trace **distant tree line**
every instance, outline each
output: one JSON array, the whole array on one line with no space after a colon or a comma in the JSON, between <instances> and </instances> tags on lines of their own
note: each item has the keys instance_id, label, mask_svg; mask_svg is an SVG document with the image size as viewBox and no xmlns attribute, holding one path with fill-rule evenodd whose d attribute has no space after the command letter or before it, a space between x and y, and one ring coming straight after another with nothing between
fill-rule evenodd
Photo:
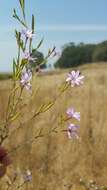
<instances>
[{"instance_id":1,"label":"distant tree line","mask_svg":"<svg viewBox=\"0 0 107 190\"><path fill-rule=\"evenodd\" d=\"M61 57L59 58L55 64L55 67L64 68L66 68L78 66L84 64L96 62L107 61L107 41L104 41L104 42L96 44L86 44L82 43L76 44L72 42L64 46L63 48Z\"/></svg>"}]
</instances>

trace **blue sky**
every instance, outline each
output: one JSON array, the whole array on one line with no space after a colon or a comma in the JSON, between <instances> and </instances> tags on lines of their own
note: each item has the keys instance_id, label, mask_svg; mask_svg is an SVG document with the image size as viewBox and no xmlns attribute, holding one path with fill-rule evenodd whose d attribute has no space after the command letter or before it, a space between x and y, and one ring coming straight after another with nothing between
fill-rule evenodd
<instances>
[{"instance_id":1,"label":"blue sky","mask_svg":"<svg viewBox=\"0 0 107 190\"><path fill-rule=\"evenodd\" d=\"M43 37L44 37L44 43L40 50L45 53L49 47L56 46L58 51L60 50L63 45L67 43L72 41L77 43L82 41L85 42L99 42L107 39L107 0L56 0L52 1L46 0L26 0L26 7L29 23L30 21L30 12L34 13L36 17L36 30L35 43ZM7 3L7 0L1 0L0 7L1 11L0 12L0 65L0 71L6 71L11 70L12 66L12 60L16 53L16 45L14 35L14 30L17 25L12 16L12 12L13 8L18 8L18 0L9 0L9 3Z\"/></svg>"}]
</instances>

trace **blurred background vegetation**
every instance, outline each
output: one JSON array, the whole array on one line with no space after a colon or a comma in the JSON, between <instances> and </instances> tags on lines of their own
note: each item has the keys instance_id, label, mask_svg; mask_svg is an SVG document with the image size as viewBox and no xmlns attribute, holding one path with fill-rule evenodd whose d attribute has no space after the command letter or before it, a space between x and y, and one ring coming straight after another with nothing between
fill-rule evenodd
<instances>
[{"instance_id":1,"label":"blurred background vegetation","mask_svg":"<svg viewBox=\"0 0 107 190\"><path fill-rule=\"evenodd\" d=\"M75 67L83 65L95 63L100 64L103 62L107 62L107 41L103 41L103 42L95 44L87 43L87 44L82 42L78 44L74 43L75 42L71 42L69 43L64 45L62 49L62 52L60 56L56 62L54 63L53 64L55 68L68 68ZM30 65L32 69L36 71L37 66L39 66L41 67L40 68L40 69L44 69L48 68L50 71L52 67L49 68L49 64L46 64L44 61L44 54L41 52L34 49L33 50L31 57L36 58L33 62L31 61ZM0 73L0 80L3 80L12 78L12 74L10 73ZM41 63L45 63L42 66L40 66L41 64Z\"/></svg>"},{"instance_id":2,"label":"blurred background vegetation","mask_svg":"<svg viewBox=\"0 0 107 190\"><path fill-rule=\"evenodd\" d=\"M63 48L61 57L59 58L55 64L55 67L58 68L67 68L79 66L83 64L91 63L95 62L99 63L100 62L106 62L107 60L107 41L103 41L103 42L96 44L86 44L82 43L76 44L73 42L70 43L64 46Z\"/></svg>"}]
</instances>

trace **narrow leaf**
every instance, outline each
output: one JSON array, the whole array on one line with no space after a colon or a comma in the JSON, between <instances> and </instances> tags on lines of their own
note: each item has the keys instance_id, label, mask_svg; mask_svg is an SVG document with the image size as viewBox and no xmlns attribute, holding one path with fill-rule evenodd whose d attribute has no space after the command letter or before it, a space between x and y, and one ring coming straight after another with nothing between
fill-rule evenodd
<instances>
[{"instance_id":1,"label":"narrow leaf","mask_svg":"<svg viewBox=\"0 0 107 190\"><path fill-rule=\"evenodd\" d=\"M34 15L32 15L32 32L34 33L35 21Z\"/></svg>"},{"instance_id":2,"label":"narrow leaf","mask_svg":"<svg viewBox=\"0 0 107 190\"><path fill-rule=\"evenodd\" d=\"M26 23L22 20L21 20L17 14L15 8L13 11L13 17L25 27L27 28L27 27Z\"/></svg>"},{"instance_id":3,"label":"narrow leaf","mask_svg":"<svg viewBox=\"0 0 107 190\"><path fill-rule=\"evenodd\" d=\"M54 104L54 102L49 102L44 108L42 111L43 112L45 112L49 110Z\"/></svg>"},{"instance_id":4,"label":"narrow leaf","mask_svg":"<svg viewBox=\"0 0 107 190\"><path fill-rule=\"evenodd\" d=\"M43 37L37 46L36 49L36 50L39 49L39 48L42 44L44 39Z\"/></svg>"},{"instance_id":5,"label":"narrow leaf","mask_svg":"<svg viewBox=\"0 0 107 190\"><path fill-rule=\"evenodd\" d=\"M15 79L16 74L17 66L15 59L13 59L13 78Z\"/></svg>"},{"instance_id":6,"label":"narrow leaf","mask_svg":"<svg viewBox=\"0 0 107 190\"><path fill-rule=\"evenodd\" d=\"M20 112L16 113L11 119L11 121L13 121L17 119L21 114Z\"/></svg>"},{"instance_id":7,"label":"narrow leaf","mask_svg":"<svg viewBox=\"0 0 107 190\"><path fill-rule=\"evenodd\" d=\"M20 6L25 20L25 0L19 0Z\"/></svg>"},{"instance_id":8,"label":"narrow leaf","mask_svg":"<svg viewBox=\"0 0 107 190\"><path fill-rule=\"evenodd\" d=\"M19 0L20 5L23 11L25 3L24 0Z\"/></svg>"}]
</instances>

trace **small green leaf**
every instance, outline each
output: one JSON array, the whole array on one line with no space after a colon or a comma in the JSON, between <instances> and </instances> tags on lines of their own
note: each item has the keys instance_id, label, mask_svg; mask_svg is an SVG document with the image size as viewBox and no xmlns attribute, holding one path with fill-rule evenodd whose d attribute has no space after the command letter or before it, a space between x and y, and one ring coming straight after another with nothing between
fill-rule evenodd
<instances>
[{"instance_id":1,"label":"small green leaf","mask_svg":"<svg viewBox=\"0 0 107 190\"><path fill-rule=\"evenodd\" d=\"M20 46L21 34L21 33L16 30L15 31L15 38L16 36L18 46Z\"/></svg>"},{"instance_id":2,"label":"small green leaf","mask_svg":"<svg viewBox=\"0 0 107 190\"><path fill-rule=\"evenodd\" d=\"M52 50L50 49L49 48L48 55L48 56L53 55L51 54L55 51L56 47L54 46Z\"/></svg>"},{"instance_id":3,"label":"small green leaf","mask_svg":"<svg viewBox=\"0 0 107 190\"><path fill-rule=\"evenodd\" d=\"M21 60L21 65L20 66L22 70L23 68L28 62L28 60L24 59Z\"/></svg>"},{"instance_id":4,"label":"small green leaf","mask_svg":"<svg viewBox=\"0 0 107 190\"><path fill-rule=\"evenodd\" d=\"M36 50L39 49L39 48L42 44L44 39L43 37L37 46L36 49Z\"/></svg>"},{"instance_id":5,"label":"small green leaf","mask_svg":"<svg viewBox=\"0 0 107 190\"><path fill-rule=\"evenodd\" d=\"M23 52L24 52L24 44L23 40L20 40L20 46Z\"/></svg>"},{"instance_id":6,"label":"small green leaf","mask_svg":"<svg viewBox=\"0 0 107 190\"><path fill-rule=\"evenodd\" d=\"M35 21L34 15L32 15L32 32L34 33Z\"/></svg>"},{"instance_id":7,"label":"small green leaf","mask_svg":"<svg viewBox=\"0 0 107 190\"><path fill-rule=\"evenodd\" d=\"M16 69L17 65L16 64L15 59L13 59L13 78L15 78L16 73Z\"/></svg>"},{"instance_id":8,"label":"small green leaf","mask_svg":"<svg viewBox=\"0 0 107 190\"><path fill-rule=\"evenodd\" d=\"M17 113L13 116L11 118L11 122L17 119L17 118L22 114L19 112Z\"/></svg>"},{"instance_id":9,"label":"small green leaf","mask_svg":"<svg viewBox=\"0 0 107 190\"><path fill-rule=\"evenodd\" d=\"M25 5L25 4L24 0L19 0L21 8L24 9Z\"/></svg>"},{"instance_id":10,"label":"small green leaf","mask_svg":"<svg viewBox=\"0 0 107 190\"><path fill-rule=\"evenodd\" d=\"M17 14L15 8L13 11L13 17L25 27L27 28L27 27L26 23L22 20L21 20Z\"/></svg>"},{"instance_id":11,"label":"small green leaf","mask_svg":"<svg viewBox=\"0 0 107 190\"><path fill-rule=\"evenodd\" d=\"M68 89L69 85L69 83L65 82L64 82L59 89L61 93L62 92L63 93L64 92Z\"/></svg>"},{"instance_id":12,"label":"small green leaf","mask_svg":"<svg viewBox=\"0 0 107 190\"><path fill-rule=\"evenodd\" d=\"M54 104L54 102L50 102L46 104L43 109L42 112L45 112L49 110Z\"/></svg>"},{"instance_id":13,"label":"small green leaf","mask_svg":"<svg viewBox=\"0 0 107 190\"><path fill-rule=\"evenodd\" d=\"M15 35L17 42L18 46L21 47L22 51L24 51L24 43L22 39L21 38L21 33L16 30L15 31Z\"/></svg>"},{"instance_id":14,"label":"small green leaf","mask_svg":"<svg viewBox=\"0 0 107 190\"><path fill-rule=\"evenodd\" d=\"M49 102L46 104L42 104L38 109L34 115L33 118L40 114L45 112L49 110L54 104L56 102L52 101L54 102Z\"/></svg>"},{"instance_id":15,"label":"small green leaf","mask_svg":"<svg viewBox=\"0 0 107 190\"><path fill-rule=\"evenodd\" d=\"M20 6L25 20L25 0L19 0Z\"/></svg>"},{"instance_id":16,"label":"small green leaf","mask_svg":"<svg viewBox=\"0 0 107 190\"><path fill-rule=\"evenodd\" d=\"M44 108L44 104L42 104L37 110L34 115L33 117L35 117L41 113L42 113L42 109Z\"/></svg>"}]
</instances>

